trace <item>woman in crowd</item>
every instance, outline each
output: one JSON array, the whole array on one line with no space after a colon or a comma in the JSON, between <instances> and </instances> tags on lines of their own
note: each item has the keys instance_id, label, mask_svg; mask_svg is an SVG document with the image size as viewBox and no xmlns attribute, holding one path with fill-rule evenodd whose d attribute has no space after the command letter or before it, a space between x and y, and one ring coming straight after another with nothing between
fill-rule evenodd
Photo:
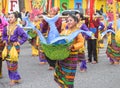
<instances>
[{"instance_id":1,"label":"woman in crowd","mask_svg":"<svg viewBox=\"0 0 120 88\"><path fill-rule=\"evenodd\" d=\"M15 85L13 84L19 83L21 78L17 70L18 68L18 61L11 60L13 59L11 57L10 59L9 52L11 50L12 46L16 46L14 47L16 48L18 55L20 51L20 45L21 45L27 40L27 36L23 29L19 26L17 24L17 17L18 17L16 13L14 12L10 14L9 19L9 24L5 29L4 27L3 34L3 41L5 44L7 48L8 53L7 54L6 60L8 69L8 73L10 80L10 85Z\"/></svg>"},{"instance_id":2,"label":"woman in crowd","mask_svg":"<svg viewBox=\"0 0 120 88\"><path fill-rule=\"evenodd\" d=\"M83 47L79 49L78 56L79 61L81 61L80 70L81 72L85 72L87 69L87 67L85 57L85 44ZM87 31L89 30L85 23L83 14L77 13L76 14L76 15L79 21L77 25L78 29L82 30ZM83 33L84 41L86 37Z\"/></svg>"},{"instance_id":3,"label":"woman in crowd","mask_svg":"<svg viewBox=\"0 0 120 88\"><path fill-rule=\"evenodd\" d=\"M30 40L31 41L32 49L32 56L38 56L38 37L36 31L33 31L34 35L35 34L37 35ZM35 16L33 22L33 23L36 27L39 31L40 30L40 26L39 23L40 25L39 17L37 16Z\"/></svg>"},{"instance_id":4,"label":"woman in crowd","mask_svg":"<svg viewBox=\"0 0 120 88\"><path fill-rule=\"evenodd\" d=\"M116 30L117 31L116 34L113 34L113 33L108 33L108 45L107 45L106 53L110 62L110 64L119 64L119 60L120 60L120 52L119 51L120 51L120 46L117 43L115 39L119 40L119 37L115 38L116 34L119 35L118 33L120 33L120 30ZM108 27L107 27L107 29L114 30L114 28L113 28L113 23L109 23ZM117 33L118 32L118 33Z\"/></svg>"},{"instance_id":5,"label":"woman in crowd","mask_svg":"<svg viewBox=\"0 0 120 88\"><path fill-rule=\"evenodd\" d=\"M4 44L2 40L2 35L4 27L5 27L9 24L8 23L4 18L4 17L0 15L0 79L2 76L2 53L4 46Z\"/></svg>"},{"instance_id":6,"label":"woman in crowd","mask_svg":"<svg viewBox=\"0 0 120 88\"><path fill-rule=\"evenodd\" d=\"M55 80L58 84L60 88L74 88L74 80L77 66L78 58L78 50L82 47L84 46L84 37L83 39L82 34L79 34L74 40L73 44L69 47L69 49L71 52L68 58L63 59L65 60L58 61L57 60L56 65L54 77ZM70 15L67 20L68 29L67 31L65 27L64 29L61 33L61 35L68 35L74 32L79 28L77 28L78 18L74 15Z\"/></svg>"},{"instance_id":7,"label":"woman in crowd","mask_svg":"<svg viewBox=\"0 0 120 88\"><path fill-rule=\"evenodd\" d=\"M93 36L95 37L88 38L87 41L88 57L88 62L94 64L98 63L98 29L100 25L100 17L96 16L96 13L93 18L89 23L89 29L94 35Z\"/></svg>"},{"instance_id":8,"label":"woman in crowd","mask_svg":"<svg viewBox=\"0 0 120 88\"><path fill-rule=\"evenodd\" d=\"M47 64L47 62L43 49L41 48L40 41L39 42L38 52L39 54L39 60L41 65L46 64ZM42 34L46 36L46 32L45 34L44 31L42 29L43 26L41 16L39 15L37 16L41 19L39 19L40 21L40 25L39 23L40 27L40 31L42 32ZM46 15L48 14L44 12L44 13L41 14Z\"/></svg>"},{"instance_id":9,"label":"woman in crowd","mask_svg":"<svg viewBox=\"0 0 120 88\"><path fill-rule=\"evenodd\" d=\"M45 37L46 36L47 36L48 33L50 28L49 27L48 23L44 20L42 22L42 32L45 34L46 33ZM49 70L53 70L55 68L56 60L50 60L46 55L46 58L48 62L49 66ZM55 7L52 7L54 8L50 8L52 9L50 10L48 16L50 17L54 17L57 13L58 15L59 8ZM60 17L56 22L55 24L60 34L61 31L61 28L62 20Z\"/></svg>"}]
</instances>

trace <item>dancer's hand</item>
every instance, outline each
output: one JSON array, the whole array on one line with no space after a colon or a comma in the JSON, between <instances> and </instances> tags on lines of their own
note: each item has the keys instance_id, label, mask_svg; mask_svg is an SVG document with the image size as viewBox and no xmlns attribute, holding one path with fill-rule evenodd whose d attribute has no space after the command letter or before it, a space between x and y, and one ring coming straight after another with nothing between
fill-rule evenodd
<instances>
[{"instance_id":1,"label":"dancer's hand","mask_svg":"<svg viewBox=\"0 0 120 88\"><path fill-rule=\"evenodd\" d=\"M14 42L13 45L16 46L21 44L18 42Z\"/></svg>"},{"instance_id":2,"label":"dancer's hand","mask_svg":"<svg viewBox=\"0 0 120 88\"><path fill-rule=\"evenodd\" d=\"M6 45L4 46L7 46L7 42L5 41L2 42Z\"/></svg>"},{"instance_id":3,"label":"dancer's hand","mask_svg":"<svg viewBox=\"0 0 120 88\"><path fill-rule=\"evenodd\" d=\"M68 47L68 51L69 50L73 51L74 47L73 45L72 45Z\"/></svg>"}]
</instances>

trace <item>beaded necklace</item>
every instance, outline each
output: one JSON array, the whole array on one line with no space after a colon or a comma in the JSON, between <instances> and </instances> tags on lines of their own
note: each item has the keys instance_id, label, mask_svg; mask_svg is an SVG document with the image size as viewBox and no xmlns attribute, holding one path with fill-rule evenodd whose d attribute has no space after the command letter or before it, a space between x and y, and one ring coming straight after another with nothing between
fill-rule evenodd
<instances>
[{"instance_id":1,"label":"beaded necklace","mask_svg":"<svg viewBox=\"0 0 120 88\"><path fill-rule=\"evenodd\" d=\"M16 22L12 24L10 24L7 26L7 30L8 40L9 42L10 40L11 35L13 35L15 30L17 27L17 22Z\"/></svg>"}]
</instances>

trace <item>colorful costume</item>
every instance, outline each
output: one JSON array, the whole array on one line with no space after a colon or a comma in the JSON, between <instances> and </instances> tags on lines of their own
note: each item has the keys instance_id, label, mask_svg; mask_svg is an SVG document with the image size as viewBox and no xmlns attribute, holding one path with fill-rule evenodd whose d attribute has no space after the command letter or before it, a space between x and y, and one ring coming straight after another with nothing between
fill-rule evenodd
<instances>
[{"instance_id":1,"label":"colorful costume","mask_svg":"<svg viewBox=\"0 0 120 88\"><path fill-rule=\"evenodd\" d=\"M83 71L87 70L87 67L85 57L85 46L83 46L83 47L79 49L78 54L78 60L81 61L80 70ZM83 22L85 21L80 21L77 25L78 28L80 28L80 30L88 31L89 30L85 23ZM83 33L84 41L86 37Z\"/></svg>"},{"instance_id":2,"label":"colorful costume","mask_svg":"<svg viewBox=\"0 0 120 88\"><path fill-rule=\"evenodd\" d=\"M5 28L4 27L3 34L3 42L4 40L7 44L8 56L7 54L6 60L8 69L8 73L10 80L12 80L17 81L21 79L21 78L17 70L18 66L18 62L17 61L13 61L11 57L10 59L9 52L10 50L13 45L14 42L19 42L20 45L21 45L27 40L27 36L23 29L15 24L14 26L13 24L11 29L9 26ZM15 47L19 55L20 50L20 46L18 45L16 46Z\"/></svg>"},{"instance_id":3,"label":"colorful costume","mask_svg":"<svg viewBox=\"0 0 120 88\"><path fill-rule=\"evenodd\" d=\"M8 25L7 21L5 21L5 20L1 15L0 20L1 20L0 25L0 77L2 77L2 54L1 56L4 46L2 39L2 34L4 27Z\"/></svg>"},{"instance_id":4,"label":"colorful costume","mask_svg":"<svg viewBox=\"0 0 120 88\"><path fill-rule=\"evenodd\" d=\"M117 44L120 42L116 41L120 39L119 38L120 33L119 35L120 31L119 29L116 34L110 33L109 32L108 40L108 44L106 52L107 56L108 56L111 63L112 64L119 63L120 57L120 46ZM107 28L113 30L112 25L112 24L111 22Z\"/></svg>"},{"instance_id":5,"label":"colorful costume","mask_svg":"<svg viewBox=\"0 0 120 88\"><path fill-rule=\"evenodd\" d=\"M38 56L39 53L38 48L39 41L38 40L38 36L36 36L29 41L31 41L32 49L32 55L34 56ZM40 30L40 22L34 22L34 24L36 27L36 28ZM37 33L34 31L33 31L33 33ZM36 34L36 35L37 35L38 34Z\"/></svg>"},{"instance_id":6,"label":"colorful costume","mask_svg":"<svg viewBox=\"0 0 120 88\"><path fill-rule=\"evenodd\" d=\"M41 47L40 42L39 40L39 48L38 46L39 52L38 51L39 55L39 58L40 64L45 64L47 62L44 52ZM42 30L43 24L42 23L38 24L40 25L40 32ZM47 35L45 34L43 33L43 35Z\"/></svg>"},{"instance_id":7,"label":"colorful costume","mask_svg":"<svg viewBox=\"0 0 120 88\"><path fill-rule=\"evenodd\" d=\"M64 60L57 61L55 71L54 78L57 83L58 83L61 88L73 88L74 86L74 80L77 66L78 58L78 52L79 48L80 48L84 46L84 39L80 33L74 40L73 44L74 48L74 51L71 51L70 55L69 56L69 57ZM76 28L65 30L60 34L62 35L68 35L75 31L76 31L77 27Z\"/></svg>"},{"instance_id":8,"label":"colorful costume","mask_svg":"<svg viewBox=\"0 0 120 88\"><path fill-rule=\"evenodd\" d=\"M48 36L48 33L50 29L48 24L44 19L42 22L42 33L47 35L44 36ZM56 26L60 34L61 31L61 28L62 20L63 19L59 18L58 19L55 23ZM55 67L56 60L51 60L45 55L46 58L50 66L51 67Z\"/></svg>"},{"instance_id":9,"label":"colorful costume","mask_svg":"<svg viewBox=\"0 0 120 88\"><path fill-rule=\"evenodd\" d=\"M104 26L103 22L100 22L100 24L98 28L98 47L100 48L104 48L103 39L101 39L101 35L100 35L104 30L105 26Z\"/></svg>"},{"instance_id":10,"label":"colorful costume","mask_svg":"<svg viewBox=\"0 0 120 88\"><path fill-rule=\"evenodd\" d=\"M114 64L114 62L119 62L120 58L120 46L117 46L115 39L115 34L111 34L111 43L108 43L108 44L107 48L106 53L110 60L110 62Z\"/></svg>"}]
</instances>

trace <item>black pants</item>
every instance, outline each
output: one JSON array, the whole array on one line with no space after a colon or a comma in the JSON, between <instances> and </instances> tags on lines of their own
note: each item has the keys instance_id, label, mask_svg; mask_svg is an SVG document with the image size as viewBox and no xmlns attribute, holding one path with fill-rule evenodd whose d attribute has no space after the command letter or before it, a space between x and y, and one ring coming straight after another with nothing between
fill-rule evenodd
<instances>
[{"instance_id":1,"label":"black pants","mask_svg":"<svg viewBox=\"0 0 120 88\"><path fill-rule=\"evenodd\" d=\"M50 59L45 55L46 58L49 65L50 66L55 68L56 60L52 60Z\"/></svg>"},{"instance_id":2,"label":"black pants","mask_svg":"<svg viewBox=\"0 0 120 88\"><path fill-rule=\"evenodd\" d=\"M92 62L92 57L93 55L93 60L97 62L98 62L97 57L97 39L88 39L87 42L88 55L88 61L91 62Z\"/></svg>"},{"instance_id":3,"label":"black pants","mask_svg":"<svg viewBox=\"0 0 120 88\"><path fill-rule=\"evenodd\" d=\"M2 72L2 58L0 56L0 75Z\"/></svg>"}]
</instances>

